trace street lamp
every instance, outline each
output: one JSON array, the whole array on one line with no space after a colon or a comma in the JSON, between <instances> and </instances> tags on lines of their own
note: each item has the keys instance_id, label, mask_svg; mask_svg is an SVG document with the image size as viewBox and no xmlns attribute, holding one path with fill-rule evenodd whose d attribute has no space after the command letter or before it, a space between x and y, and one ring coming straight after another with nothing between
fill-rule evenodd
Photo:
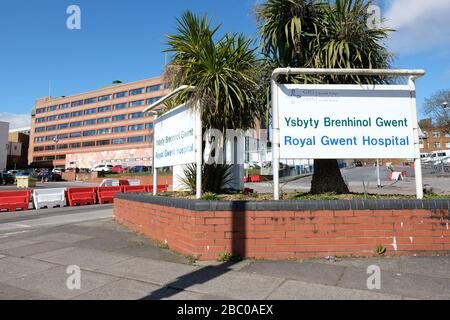
<instances>
[{"instance_id":1,"label":"street lamp","mask_svg":"<svg viewBox=\"0 0 450 320\"><path fill-rule=\"evenodd\" d=\"M53 141L55 144L55 154L54 165L54 169L56 169L57 152L57 146L59 142L59 140L55 137L53 140Z\"/></svg>"}]
</instances>

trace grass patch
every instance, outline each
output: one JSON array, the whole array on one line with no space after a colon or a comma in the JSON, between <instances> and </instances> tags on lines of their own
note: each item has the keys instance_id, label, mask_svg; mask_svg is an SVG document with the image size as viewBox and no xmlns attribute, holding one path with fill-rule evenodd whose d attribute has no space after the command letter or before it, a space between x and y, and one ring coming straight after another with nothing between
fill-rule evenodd
<instances>
[{"instance_id":1,"label":"grass patch","mask_svg":"<svg viewBox=\"0 0 450 320\"><path fill-rule=\"evenodd\" d=\"M232 254L228 252L221 252L223 253L219 253L218 261L221 262L225 263L228 262L237 262L242 261L242 257L238 254Z\"/></svg>"}]
</instances>

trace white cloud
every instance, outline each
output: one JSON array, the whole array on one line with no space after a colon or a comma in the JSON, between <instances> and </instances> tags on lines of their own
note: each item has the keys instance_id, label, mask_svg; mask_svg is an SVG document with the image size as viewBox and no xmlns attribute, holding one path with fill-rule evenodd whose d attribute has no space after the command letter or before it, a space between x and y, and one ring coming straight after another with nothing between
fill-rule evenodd
<instances>
[{"instance_id":1,"label":"white cloud","mask_svg":"<svg viewBox=\"0 0 450 320\"><path fill-rule=\"evenodd\" d=\"M390 0L386 1L387 7L384 16L387 26L398 30L392 34L389 44L392 50L398 53L405 53L430 52L435 49L450 45L450 0Z\"/></svg>"},{"instance_id":2,"label":"white cloud","mask_svg":"<svg viewBox=\"0 0 450 320\"><path fill-rule=\"evenodd\" d=\"M15 129L30 127L31 123L31 115L14 114L8 113L0 112L0 121L7 122L10 124L10 130Z\"/></svg>"}]
</instances>

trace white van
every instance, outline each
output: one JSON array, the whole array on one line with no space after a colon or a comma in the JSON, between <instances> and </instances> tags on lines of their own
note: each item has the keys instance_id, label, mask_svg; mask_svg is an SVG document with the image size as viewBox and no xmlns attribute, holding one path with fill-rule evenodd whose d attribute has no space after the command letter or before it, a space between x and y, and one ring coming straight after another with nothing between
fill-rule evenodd
<instances>
[{"instance_id":1,"label":"white van","mask_svg":"<svg viewBox=\"0 0 450 320\"><path fill-rule=\"evenodd\" d=\"M440 161L445 158L450 156L450 150L439 150L441 151L437 151L430 153L429 160L425 162L431 162L433 163L437 161Z\"/></svg>"}]
</instances>

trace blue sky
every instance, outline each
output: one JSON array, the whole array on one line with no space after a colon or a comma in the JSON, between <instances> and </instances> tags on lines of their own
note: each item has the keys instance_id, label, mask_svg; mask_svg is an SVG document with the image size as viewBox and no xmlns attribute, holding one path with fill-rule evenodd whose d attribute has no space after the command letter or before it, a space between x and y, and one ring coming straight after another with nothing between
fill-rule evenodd
<instances>
[{"instance_id":1,"label":"blue sky","mask_svg":"<svg viewBox=\"0 0 450 320\"><path fill-rule=\"evenodd\" d=\"M50 80L52 96L70 95L95 89L117 80L128 82L159 75L163 70L165 55L161 52L164 48L165 36L174 31L175 19L186 9L199 13L207 13L215 23L222 23L223 30L244 33L251 36L256 34L256 25L252 10L256 0L171 0L161 1L139 0L118 1L104 0L17 0L1 2L0 10L0 85L2 96L0 103L0 120L11 121L12 128L26 125L35 100L48 95ZM450 0L431 0L432 4L419 0L386 0L380 2L385 17L399 30L388 45L399 55L394 67L411 68L425 68L429 74L418 82L418 98L420 107L424 98L438 90L450 87ZM72 4L80 5L81 10L82 30L70 30L66 29L67 7Z\"/></svg>"}]
</instances>

